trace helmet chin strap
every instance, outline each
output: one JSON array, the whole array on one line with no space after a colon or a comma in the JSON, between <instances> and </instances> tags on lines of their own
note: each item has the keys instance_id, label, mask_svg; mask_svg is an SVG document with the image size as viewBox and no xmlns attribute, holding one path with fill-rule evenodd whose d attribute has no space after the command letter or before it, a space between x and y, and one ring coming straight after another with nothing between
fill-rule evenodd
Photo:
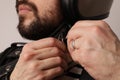
<instances>
[{"instance_id":1,"label":"helmet chin strap","mask_svg":"<svg viewBox=\"0 0 120 80\"><path fill-rule=\"evenodd\" d=\"M54 32L50 34L49 38L50 37L53 37L59 39L59 40L64 42L65 44L66 42L66 36L68 32L72 25L67 23L68 22L64 21L56 28L58 29L54 30Z\"/></svg>"}]
</instances>

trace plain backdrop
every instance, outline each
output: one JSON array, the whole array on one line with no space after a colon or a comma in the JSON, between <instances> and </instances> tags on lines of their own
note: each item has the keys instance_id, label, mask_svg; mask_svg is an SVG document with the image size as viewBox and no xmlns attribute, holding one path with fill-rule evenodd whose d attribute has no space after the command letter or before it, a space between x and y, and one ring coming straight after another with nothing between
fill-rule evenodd
<instances>
[{"instance_id":1,"label":"plain backdrop","mask_svg":"<svg viewBox=\"0 0 120 80\"><path fill-rule=\"evenodd\" d=\"M0 52L4 50L5 49L10 46L11 43L16 42L28 42L28 40L23 39L19 34L16 27L18 23L17 15L15 9L15 0L0 0ZM119 38L120 38L120 0L114 0L114 1L111 11L109 18L108 18L104 20L108 22L108 23Z\"/></svg>"}]
</instances>

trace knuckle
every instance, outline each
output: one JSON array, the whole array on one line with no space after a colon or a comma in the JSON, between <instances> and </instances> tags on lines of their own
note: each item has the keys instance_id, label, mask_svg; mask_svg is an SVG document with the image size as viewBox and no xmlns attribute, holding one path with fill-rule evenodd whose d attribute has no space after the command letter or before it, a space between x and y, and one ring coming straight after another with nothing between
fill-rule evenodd
<instances>
[{"instance_id":1,"label":"knuckle","mask_svg":"<svg viewBox=\"0 0 120 80\"><path fill-rule=\"evenodd\" d=\"M35 53L32 51L28 51L24 52L21 52L23 53L19 56L22 57L23 60L28 60L34 57Z\"/></svg>"},{"instance_id":2,"label":"knuckle","mask_svg":"<svg viewBox=\"0 0 120 80\"><path fill-rule=\"evenodd\" d=\"M102 28L99 26L93 26L92 31L93 33L97 33L97 34L101 32Z\"/></svg>"},{"instance_id":3,"label":"knuckle","mask_svg":"<svg viewBox=\"0 0 120 80\"><path fill-rule=\"evenodd\" d=\"M109 29L109 24L108 26L107 22L100 20L96 22L99 24L98 25L104 29Z\"/></svg>"},{"instance_id":4,"label":"knuckle","mask_svg":"<svg viewBox=\"0 0 120 80\"><path fill-rule=\"evenodd\" d=\"M107 22L103 21L101 21L99 22L104 29L110 29L109 24L108 26Z\"/></svg>"},{"instance_id":5,"label":"knuckle","mask_svg":"<svg viewBox=\"0 0 120 80\"><path fill-rule=\"evenodd\" d=\"M25 50L30 48L31 44L25 44L23 48L24 50L25 48Z\"/></svg>"},{"instance_id":6,"label":"knuckle","mask_svg":"<svg viewBox=\"0 0 120 80\"><path fill-rule=\"evenodd\" d=\"M84 26L82 25L86 26L87 24L92 25L93 23L93 22L89 20L84 20L86 21L77 21L75 24L75 26L81 26L79 25Z\"/></svg>"},{"instance_id":7,"label":"knuckle","mask_svg":"<svg viewBox=\"0 0 120 80\"><path fill-rule=\"evenodd\" d=\"M63 72L63 68L61 67L57 67L56 71L59 72Z\"/></svg>"},{"instance_id":8,"label":"knuckle","mask_svg":"<svg viewBox=\"0 0 120 80\"><path fill-rule=\"evenodd\" d=\"M53 47L56 42L56 39L51 37L50 36L49 41L50 45L53 45Z\"/></svg>"},{"instance_id":9,"label":"knuckle","mask_svg":"<svg viewBox=\"0 0 120 80\"><path fill-rule=\"evenodd\" d=\"M36 68L40 65L36 62L31 62L29 65L29 69L32 70L36 70Z\"/></svg>"},{"instance_id":10,"label":"knuckle","mask_svg":"<svg viewBox=\"0 0 120 80\"><path fill-rule=\"evenodd\" d=\"M74 27L76 27L80 25L81 23L81 21L77 21L74 25Z\"/></svg>"},{"instance_id":11,"label":"knuckle","mask_svg":"<svg viewBox=\"0 0 120 80\"><path fill-rule=\"evenodd\" d=\"M74 26L80 25L81 21L77 21Z\"/></svg>"},{"instance_id":12,"label":"knuckle","mask_svg":"<svg viewBox=\"0 0 120 80\"><path fill-rule=\"evenodd\" d=\"M96 25L94 27L93 25L92 31L97 32L99 29L100 31L100 27Z\"/></svg>"},{"instance_id":13,"label":"knuckle","mask_svg":"<svg viewBox=\"0 0 120 80\"><path fill-rule=\"evenodd\" d=\"M30 48L31 44L25 44L20 55L20 58L21 56L23 60L28 60L32 58L33 56L34 58L35 52L31 47Z\"/></svg>"},{"instance_id":14,"label":"knuckle","mask_svg":"<svg viewBox=\"0 0 120 80\"><path fill-rule=\"evenodd\" d=\"M104 25L108 24L104 21L101 20L97 22L102 25Z\"/></svg>"},{"instance_id":15,"label":"knuckle","mask_svg":"<svg viewBox=\"0 0 120 80\"><path fill-rule=\"evenodd\" d=\"M59 55L60 51L57 47L54 47L52 50L57 54L55 55Z\"/></svg>"},{"instance_id":16,"label":"knuckle","mask_svg":"<svg viewBox=\"0 0 120 80\"><path fill-rule=\"evenodd\" d=\"M56 61L58 64L62 64L63 62L62 58L60 57L56 57Z\"/></svg>"},{"instance_id":17,"label":"knuckle","mask_svg":"<svg viewBox=\"0 0 120 80\"><path fill-rule=\"evenodd\" d=\"M98 23L95 24L94 23L91 29L92 32L98 34L104 33L102 32L105 31L109 29L109 25L104 21L100 20L96 22Z\"/></svg>"},{"instance_id":18,"label":"knuckle","mask_svg":"<svg viewBox=\"0 0 120 80\"><path fill-rule=\"evenodd\" d=\"M39 77L40 80L47 80L47 78L44 73L40 73L38 77Z\"/></svg>"}]
</instances>

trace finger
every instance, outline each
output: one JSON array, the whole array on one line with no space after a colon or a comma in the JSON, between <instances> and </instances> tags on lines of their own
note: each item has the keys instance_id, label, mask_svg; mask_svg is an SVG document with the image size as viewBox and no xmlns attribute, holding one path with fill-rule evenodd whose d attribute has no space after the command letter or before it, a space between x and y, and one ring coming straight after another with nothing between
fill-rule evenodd
<instances>
[{"instance_id":1,"label":"finger","mask_svg":"<svg viewBox=\"0 0 120 80\"><path fill-rule=\"evenodd\" d=\"M69 39L73 39L73 40L83 36L87 36L91 34L92 32L90 27L86 28L82 27L76 27L78 28L71 29L68 33L66 38Z\"/></svg>"},{"instance_id":2,"label":"finger","mask_svg":"<svg viewBox=\"0 0 120 80\"><path fill-rule=\"evenodd\" d=\"M99 35L104 33L108 31L110 31L109 25L105 22L100 20L96 21L90 21L86 20L88 21L80 21L76 22L74 26L72 27L68 33L67 38L69 35L69 39L70 38L74 37L78 34L85 35L85 34L88 35L92 33L93 32L100 33ZM83 34L80 32L85 32ZM93 33L93 34L94 34L95 33ZM71 37L71 35L72 35L72 36ZM76 33L77 33L77 34L76 34Z\"/></svg>"},{"instance_id":3,"label":"finger","mask_svg":"<svg viewBox=\"0 0 120 80\"><path fill-rule=\"evenodd\" d=\"M71 57L68 53L68 51L66 51L66 53L60 50L56 47L48 47L50 48L39 49L41 50L36 50L37 56L36 54L35 59L37 59L41 60L53 57L60 57L66 61L68 63L72 61Z\"/></svg>"},{"instance_id":4,"label":"finger","mask_svg":"<svg viewBox=\"0 0 120 80\"><path fill-rule=\"evenodd\" d=\"M81 37L80 38L72 39L67 39L67 43L68 49L70 53L77 49L78 49L82 46L80 45L83 44Z\"/></svg>"},{"instance_id":5,"label":"finger","mask_svg":"<svg viewBox=\"0 0 120 80\"><path fill-rule=\"evenodd\" d=\"M104 21L100 21L98 20L98 21L89 21L89 20L85 20L85 21L79 21L75 23L68 33L67 37L71 37L72 38L72 37L75 37L77 34L81 34L81 35L87 34L88 35L90 32L91 31L91 28L95 29L93 27L102 27L105 23ZM86 33L84 33L84 31L86 31ZM84 34L82 34L83 32ZM78 33L76 34L76 33ZM89 33L88 33L89 32ZM88 33L88 34L87 33ZM71 36L72 35L72 36Z\"/></svg>"},{"instance_id":6,"label":"finger","mask_svg":"<svg viewBox=\"0 0 120 80\"><path fill-rule=\"evenodd\" d=\"M57 77L63 74L64 70L60 67L56 67L45 71L46 77L47 75L46 80L51 80L52 80ZM49 78L50 79L48 79L48 78Z\"/></svg>"},{"instance_id":7,"label":"finger","mask_svg":"<svg viewBox=\"0 0 120 80\"><path fill-rule=\"evenodd\" d=\"M28 60L26 61L31 60L42 60L54 57L60 57L66 61L68 64L71 60L71 58L69 54L68 53L67 51L66 53L60 50L59 48L55 47L48 47L50 48L45 48L37 50L33 50L32 53L30 50L28 53L24 54L22 54L20 58L23 62L24 61Z\"/></svg>"},{"instance_id":8,"label":"finger","mask_svg":"<svg viewBox=\"0 0 120 80\"><path fill-rule=\"evenodd\" d=\"M84 51L79 49L80 50L76 50L71 53L72 59L73 57L74 62L79 64L83 67L86 67L86 61L89 61L90 57L89 59L90 55L89 53L85 53L88 51Z\"/></svg>"},{"instance_id":9,"label":"finger","mask_svg":"<svg viewBox=\"0 0 120 80\"><path fill-rule=\"evenodd\" d=\"M80 30L76 29L73 29L69 31L66 37L68 39L73 39L73 40L81 36L77 34L79 33L80 35Z\"/></svg>"},{"instance_id":10,"label":"finger","mask_svg":"<svg viewBox=\"0 0 120 80\"><path fill-rule=\"evenodd\" d=\"M37 50L38 49L50 47L57 47L61 49L61 50L65 52L66 51L66 47L65 44L58 40L54 38L45 38L43 39L39 39L41 40L35 41L33 42L28 44L29 47L30 45L33 49Z\"/></svg>"},{"instance_id":11,"label":"finger","mask_svg":"<svg viewBox=\"0 0 120 80\"><path fill-rule=\"evenodd\" d=\"M50 48L45 48L37 50L34 52L38 55L35 56L35 59L37 59L41 60L53 57L57 57L58 56L64 58L62 59L66 59L66 58L65 54L67 53L65 53L57 48L58 47L48 47Z\"/></svg>"},{"instance_id":12,"label":"finger","mask_svg":"<svg viewBox=\"0 0 120 80\"><path fill-rule=\"evenodd\" d=\"M52 68L59 67L57 66L64 68L62 69L66 70L68 66L64 59L63 59L60 57L52 57L54 58L50 58L43 60L41 60L40 63L41 64L40 67L42 70L47 70Z\"/></svg>"}]
</instances>

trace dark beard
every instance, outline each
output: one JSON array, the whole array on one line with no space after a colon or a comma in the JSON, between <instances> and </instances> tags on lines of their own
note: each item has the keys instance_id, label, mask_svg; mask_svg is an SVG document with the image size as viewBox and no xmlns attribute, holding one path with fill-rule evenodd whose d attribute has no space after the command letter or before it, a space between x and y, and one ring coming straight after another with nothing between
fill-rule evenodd
<instances>
[{"instance_id":1,"label":"dark beard","mask_svg":"<svg viewBox=\"0 0 120 80\"><path fill-rule=\"evenodd\" d=\"M25 17L26 16L19 16L19 23L17 29L18 27L18 30L22 37L26 38L27 39L33 40L37 40L42 38L49 37L50 34L55 30L56 26L52 24L52 21L48 21L48 19L46 17L41 19L38 15L37 13L38 13L37 9L34 4L25 2L20 2L20 3L19 2L17 6L16 4L16 8L19 4L25 4L28 5L33 9L34 13L35 20L33 21L27 26L24 25ZM53 14L52 12L51 14Z\"/></svg>"},{"instance_id":2,"label":"dark beard","mask_svg":"<svg viewBox=\"0 0 120 80\"><path fill-rule=\"evenodd\" d=\"M37 40L42 38L49 37L49 36L55 29L56 28L51 25L53 24L47 24L49 23L43 24L41 24L41 20L38 18L32 22L31 21L31 25L30 23L27 27L23 24L24 20L24 17L20 17L20 21L18 27L17 26L19 33L20 33L22 37L32 40Z\"/></svg>"}]
</instances>

